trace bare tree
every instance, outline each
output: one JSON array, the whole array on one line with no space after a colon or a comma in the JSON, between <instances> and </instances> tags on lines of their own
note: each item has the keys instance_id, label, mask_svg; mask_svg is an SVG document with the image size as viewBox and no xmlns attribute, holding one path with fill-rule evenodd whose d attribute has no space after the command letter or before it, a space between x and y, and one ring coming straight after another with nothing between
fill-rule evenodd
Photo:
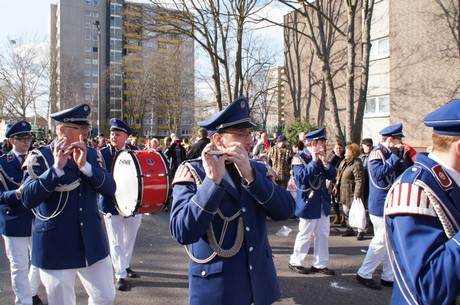
<instances>
[{"instance_id":1,"label":"bare tree","mask_svg":"<svg viewBox=\"0 0 460 305\"><path fill-rule=\"evenodd\" d=\"M358 104L356 110L356 115L354 121L354 132L351 139L356 142L361 138L363 123L364 112L366 103L369 79L369 64L371 44L371 26L374 4L374 0L366 0L362 2L362 13L361 18L363 19L362 26L361 51L361 67L359 91Z\"/></svg>"},{"instance_id":2,"label":"bare tree","mask_svg":"<svg viewBox=\"0 0 460 305\"><path fill-rule=\"evenodd\" d=\"M436 2L440 7L442 12L439 16L447 22L448 28L451 33L456 45L457 49L455 50L450 50L446 46L446 51L452 54L458 53L456 54L460 59L460 1L456 0L436 0Z\"/></svg>"},{"instance_id":3,"label":"bare tree","mask_svg":"<svg viewBox=\"0 0 460 305\"><path fill-rule=\"evenodd\" d=\"M212 72L213 87L218 110L223 109L223 99L230 101L242 94L247 84L245 80L246 73L243 61L245 37L253 16L264 7L266 1L248 0L239 0L217 1L208 0L202 1L172 0L166 7L161 0L150 0L161 14L170 14L170 8L177 10L176 19L172 23L170 18L162 18L152 21L157 23L162 22L174 27L181 33L190 37L202 48L209 58Z\"/></svg>"},{"instance_id":4,"label":"bare tree","mask_svg":"<svg viewBox=\"0 0 460 305\"><path fill-rule=\"evenodd\" d=\"M336 88L333 77L336 72L332 70L333 52L333 46L339 36L345 36L341 26L343 18L343 10L342 6L343 2L338 0L334 1L317 1L311 2L307 1L295 2L287 0L278 0L282 3L293 9L295 13L299 14L303 17L305 24L305 32L300 32L308 38L314 51L314 55L319 61L321 66L322 76L326 92L326 99L332 120L332 130L337 138L343 138L344 136L341 127L335 89Z\"/></svg>"},{"instance_id":5,"label":"bare tree","mask_svg":"<svg viewBox=\"0 0 460 305\"><path fill-rule=\"evenodd\" d=\"M43 49L33 45L29 45L21 39L16 40L9 40L6 44L5 51L0 54L0 87L1 89L0 98L4 113L10 118L15 120L26 119L27 115L30 111L34 112L35 117L37 117L40 109L39 100L45 94L44 83L44 68L43 61L45 57L43 53Z\"/></svg>"}]
</instances>

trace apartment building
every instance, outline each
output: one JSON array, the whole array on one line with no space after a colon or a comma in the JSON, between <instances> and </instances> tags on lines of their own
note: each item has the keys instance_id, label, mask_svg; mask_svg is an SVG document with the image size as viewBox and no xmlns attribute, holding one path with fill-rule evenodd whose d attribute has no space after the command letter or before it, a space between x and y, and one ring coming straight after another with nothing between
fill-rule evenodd
<instances>
[{"instance_id":1,"label":"apartment building","mask_svg":"<svg viewBox=\"0 0 460 305\"><path fill-rule=\"evenodd\" d=\"M92 106L92 125L100 127L102 131L108 131L108 119L114 117L125 120L142 136L164 136L174 132L183 137L191 134L194 123L194 46L192 41L165 27L156 27L158 16L154 6L120 0L86 0L82 1L66 0L58 0L56 4L51 6L51 56L56 56L56 88L53 92L53 105L56 110L66 108L84 102ZM165 88L177 88L165 97ZM158 71L168 71L171 75L167 76ZM169 51L172 55L168 57L163 54Z\"/></svg>"},{"instance_id":2,"label":"apartment building","mask_svg":"<svg viewBox=\"0 0 460 305\"><path fill-rule=\"evenodd\" d=\"M362 138L369 137L378 142L379 132L383 127L401 122L404 126L405 142L422 150L431 143L430 129L423 127L423 116L449 101L460 96L459 50L448 24L446 15L436 1L425 0L403 1L376 0L372 19L369 81L365 111L363 118ZM321 66L313 54L313 48L305 36L290 32L285 36L286 94L286 119L301 117L323 126L329 127L332 118L325 102L326 95ZM346 75L345 65L346 39L337 35L332 46L332 69L340 121L345 127ZM292 13L285 16L285 23L297 23L302 30L303 18ZM356 22L356 38L361 36L361 20ZM357 48L357 71L360 71L360 44ZM359 89L360 77L355 77L355 88Z\"/></svg>"}]
</instances>

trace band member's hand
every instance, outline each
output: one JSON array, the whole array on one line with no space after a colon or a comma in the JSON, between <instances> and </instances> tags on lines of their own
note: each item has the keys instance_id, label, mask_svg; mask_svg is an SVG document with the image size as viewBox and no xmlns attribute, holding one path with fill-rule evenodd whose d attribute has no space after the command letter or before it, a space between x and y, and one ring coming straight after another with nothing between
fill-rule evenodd
<instances>
[{"instance_id":1,"label":"band member's hand","mask_svg":"<svg viewBox=\"0 0 460 305\"><path fill-rule=\"evenodd\" d=\"M241 177L249 184L255 179L253 171L249 161L249 155L247 151L244 147L240 142L230 142L228 146L225 151L226 155L226 160L234 163Z\"/></svg>"},{"instance_id":2,"label":"band member's hand","mask_svg":"<svg viewBox=\"0 0 460 305\"><path fill-rule=\"evenodd\" d=\"M57 139L55 143L53 155L54 155L54 160L55 160L54 164L58 169L63 170L68 161L68 157L72 152L68 145L65 144L68 138L64 137L63 138Z\"/></svg>"},{"instance_id":3,"label":"band member's hand","mask_svg":"<svg viewBox=\"0 0 460 305\"><path fill-rule=\"evenodd\" d=\"M211 154L207 153L215 148L214 144L210 143L203 148L202 155L201 155L204 168L207 176L217 184L220 184L225 174L225 156L218 156Z\"/></svg>"},{"instance_id":4,"label":"band member's hand","mask_svg":"<svg viewBox=\"0 0 460 305\"><path fill-rule=\"evenodd\" d=\"M80 140L81 141L72 143L71 145L73 148L73 158L79 169L80 169L85 166L86 162L87 147L82 135L80 135Z\"/></svg>"}]
</instances>

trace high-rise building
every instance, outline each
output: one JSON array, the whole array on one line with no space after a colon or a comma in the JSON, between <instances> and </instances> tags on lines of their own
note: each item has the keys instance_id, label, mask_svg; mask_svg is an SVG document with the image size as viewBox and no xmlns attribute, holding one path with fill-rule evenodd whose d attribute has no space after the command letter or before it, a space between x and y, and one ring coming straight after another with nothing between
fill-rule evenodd
<instances>
[{"instance_id":1,"label":"high-rise building","mask_svg":"<svg viewBox=\"0 0 460 305\"><path fill-rule=\"evenodd\" d=\"M59 0L55 5L51 5L50 36L50 53L52 65L51 69L52 85L52 111L68 108L84 102L89 104L96 115L92 115L93 126L97 126L98 112L104 114L106 102L98 103L99 76L102 85L106 82L105 74L98 71L104 71L107 60L107 45L104 34L107 30L107 1L93 0L78 1L70 0ZM106 100L105 86L101 86L101 102ZM99 26L101 35L97 34ZM101 50L98 49L101 44Z\"/></svg>"},{"instance_id":2,"label":"high-rise building","mask_svg":"<svg viewBox=\"0 0 460 305\"><path fill-rule=\"evenodd\" d=\"M108 119L114 117L125 120L142 136L164 136L174 132L181 136L190 135L194 124L194 45L192 40L181 35L174 27L158 22L168 14L157 14L155 6L119 0L88 0L82 1L58 0L56 5L51 5L51 54L55 59L55 88L53 96L54 110L65 108L84 102L92 105L93 113L91 119L94 127L100 126L102 131L108 130ZM178 13L171 10L171 15Z\"/></svg>"}]
</instances>

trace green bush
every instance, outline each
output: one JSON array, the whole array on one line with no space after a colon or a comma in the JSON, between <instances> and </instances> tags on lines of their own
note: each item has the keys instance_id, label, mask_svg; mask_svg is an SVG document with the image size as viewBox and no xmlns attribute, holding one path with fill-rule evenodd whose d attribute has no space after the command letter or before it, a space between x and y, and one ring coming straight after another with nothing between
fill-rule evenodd
<instances>
[{"instance_id":1,"label":"green bush","mask_svg":"<svg viewBox=\"0 0 460 305\"><path fill-rule=\"evenodd\" d=\"M298 137L299 133L303 132L308 133L319 128L319 126L315 124L310 123L300 119L297 119L293 122L285 125L284 134L288 140L288 143L291 145L298 141Z\"/></svg>"}]
</instances>

